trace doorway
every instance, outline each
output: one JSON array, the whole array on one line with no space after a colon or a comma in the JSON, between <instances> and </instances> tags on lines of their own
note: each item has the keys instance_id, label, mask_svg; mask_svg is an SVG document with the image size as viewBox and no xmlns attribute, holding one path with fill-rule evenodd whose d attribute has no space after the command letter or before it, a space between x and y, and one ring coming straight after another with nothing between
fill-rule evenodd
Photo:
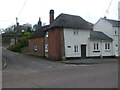
<instances>
[{"instance_id":1,"label":"doorway","mask_svg":"<svg viewBox=\"0 0 120 90\"><path fill-rule=\"evenodd\" d=\"M81 45L81 57L82 59L86 58L86 45Z\"/></svg>"}]
</instances>

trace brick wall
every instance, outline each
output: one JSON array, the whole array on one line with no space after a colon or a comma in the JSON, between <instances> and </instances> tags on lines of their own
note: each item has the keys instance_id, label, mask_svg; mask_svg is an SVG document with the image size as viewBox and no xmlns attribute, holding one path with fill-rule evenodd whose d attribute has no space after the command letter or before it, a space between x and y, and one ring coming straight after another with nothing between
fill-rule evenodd
<instances>
[{"instance_id":1,"label":"brick wall","mask_svg":"<svg viewBox=\"0 0 120 90\"><path fill-rule=\"evenodd\" d=\"M64 38L63 29L61 28L55 28L51 30L49 30L48 44L49 49L48 58L55 60L59 60L63 59L64 55L65 57L64 43Z\"/></svg>"},{"instance_id":2,"label":"brick wall","mask_svg":"<svg viewBox=\"0 0 120 90\"><path fill-rule=\"evenodd\" d=\"M61 53L61 59L64 60L66 59L65 54L65 48L64 37L64 33L63 29L61 30L60 31L60 41Z\"/></svg>"},{"instance_id":3,"label":"brick wall","mask_svg":"<svg viewBox=\"0 0 120 90\"><path fill-rule=\"evenodd\" d=\"M44 38L42 37L40 38L29 39L29 51L30 53L35 55L44 56ZM34 51L34 47L35 43L38 47L38 50L36 51Z\"/></svg>"}]
</instances>

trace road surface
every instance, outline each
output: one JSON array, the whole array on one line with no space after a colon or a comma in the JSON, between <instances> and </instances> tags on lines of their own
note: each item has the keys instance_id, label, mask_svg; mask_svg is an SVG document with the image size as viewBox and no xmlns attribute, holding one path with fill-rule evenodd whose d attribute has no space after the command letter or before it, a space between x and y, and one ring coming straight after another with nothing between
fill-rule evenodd
<instances>
[{"instance_id":1,"label":"road surface","mask_svg":"<svg viewBox=\"0 0 120 90\"><path fill-rule=\"evenodd\" d=\"M3 85L2 83L3 88L117 88L118 86L118 66L117 62L107 63L99 64L81 65L69 65L60 63L38 58L25 55L8 51L4 48L3 49L3 57L7 60L8 66L3 71Z\"/></svg>"}]
</instances>

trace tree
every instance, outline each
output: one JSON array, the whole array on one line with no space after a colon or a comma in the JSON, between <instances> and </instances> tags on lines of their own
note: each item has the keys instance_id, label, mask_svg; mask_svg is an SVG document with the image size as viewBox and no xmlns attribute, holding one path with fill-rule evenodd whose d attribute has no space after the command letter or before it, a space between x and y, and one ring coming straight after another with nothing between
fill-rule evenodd
<instances>
[{"instance_id":1,"label":"tree","mask_svg":"<svg viewBox=\"0 0 120 90\"><path fill-rule=\"evenodd\" d=\"M28 23L21 25L27 28L27 32L30 32L31 34L32 30L32 25Z\"/></svg>"}]
</instances>

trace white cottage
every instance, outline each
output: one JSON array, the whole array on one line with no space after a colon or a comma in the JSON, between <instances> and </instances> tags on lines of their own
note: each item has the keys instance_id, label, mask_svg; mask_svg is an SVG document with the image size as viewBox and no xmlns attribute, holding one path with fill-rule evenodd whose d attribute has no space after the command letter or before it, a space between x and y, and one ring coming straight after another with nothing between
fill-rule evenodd
<instances>
[{"instance_id":1,"label":"white cottage","mask_svg":"<svg viewBox=\"0 0 120 90\"><path fill-rule=\"evenodd\" d=\"M90 36L89 41L90 39L89 44L89 56L92 57L99 57L100 55L104 57L109 57L113 56L113 51L112 53L113 49L112 46L113 48L112 43L113 39L109 37L102 32L98 31L92 31L90 32Z\"/></svg>"},{"instance_id":2,"label":"white cottage","mask_svg":"<svg viewBox=\"0 0 120 90\"><path fill-rule=\"evenodd\" d=\"M120 28L120 21L107 19L108 18L100 18L96 24L94 25L93 30L96 31L100 31L104 33L108 36L113 39L113 42L111 44L112 55L117 56L118 56L118 34L119 36L118 31Z\"/></svg>"},{"instance_id":3,"label":"white cottage","mask_svg":"<svg viewBox=\"0 0 120 90\"><path fill-rule=\"evenodd\" d=\"M101 54L104 57L110 57L116 55L115 51L113 47L116 45L118 45L118 40L117 42L118 37L117 24L113 26L114 25L110 23L109 24L107 20L101 19L96 23L94 27L94 31L91 29L93 29L93 25L82 18L82 17L74 15L64 14L62 13L49 25L47 29L45 29L46 34L45 33L44 38L42 44L45 45L47 44L47 58L55 60L63 60L71 58L82 58L99 57L100 57ZM41 52L39 49L39 53ZM115 31L112 30L115 29ZM46 35L47 35L47 37L45 36ZM117 46L115 47L117 48ZM115 49L117 50L119 49ZM44 51L46 50L42 50ZM42 52L44 53L46 52Z\"/></svg>"},{"instance_id":4,"label":"white cottage","mask_svg":"<svg viewBox=\"0 0 120 90\"><path fill-rule=\"evenodd\" d=\"M72 15L66 14L60 14L49 27L48 34L49 32L48 45L49 50L48 53L48 58L57 60L59 59L80 58L85 58L96 57L100 57L100 55L104 56L104 57L108 56L110 57L114 55L112 51L113 51L113 47L112 42L113 44L113 39L111 38L107 35L102 32L97 31L93 31L92 28L93 28L92 24L86 21L82 18L79 16Z\"/></svg>"}]
</instances>

